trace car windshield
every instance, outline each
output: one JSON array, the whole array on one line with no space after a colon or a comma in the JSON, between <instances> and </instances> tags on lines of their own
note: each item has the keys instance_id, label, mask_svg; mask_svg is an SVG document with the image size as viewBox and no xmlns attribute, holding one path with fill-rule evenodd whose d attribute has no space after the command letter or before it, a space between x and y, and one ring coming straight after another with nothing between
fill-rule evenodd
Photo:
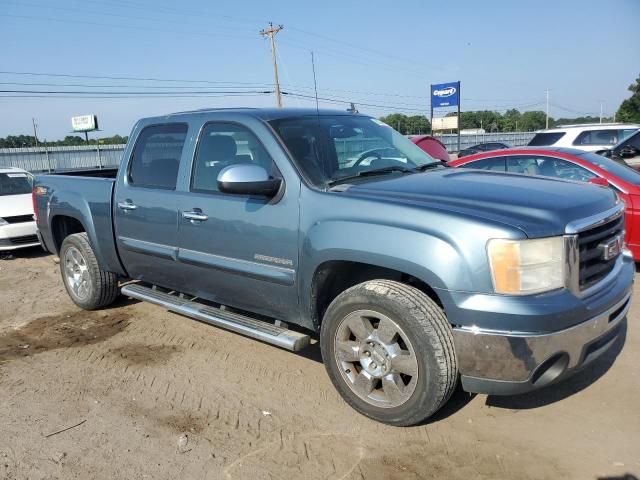
<instances>
[{"instance_id":1,"label":"car windshield","mask_svg":"<svg viewBox=\"0 0 640 480\"><path fill-rule=\"evenodd\" d=\"M607 171L626 182L636 185L640 185L640 173L633 169L615 161L595 153L590 152L586 152L578 155L578 156L602 169Z\"/></svg>"},{"instance_id":2,"label":"car windshield","mask_svg":"<svg viewBox=\"0 0 640 480\"><path fill-rule=\"evenodd\" d=\"M0 196L26 194L30 194L32 187L30 175L24 172L11 172L7 173L0 173Z\"/></svg>"},{"instance_id":3,"label":"car windshield","mask_svg":"<svg viewBox=\"0 0 640 480\"><path fill-rule=\"evenodd\" d=\"M320 115L288 118L276 120L270 122L305 175L311 182L320 188L356 176L371 178L368 173L375 170L387 174L416 171L430 165L441 165L440 161L431 157L405 137L377 119L364 116L344 115L329 116Z\"/></svg>"}]
</instances>

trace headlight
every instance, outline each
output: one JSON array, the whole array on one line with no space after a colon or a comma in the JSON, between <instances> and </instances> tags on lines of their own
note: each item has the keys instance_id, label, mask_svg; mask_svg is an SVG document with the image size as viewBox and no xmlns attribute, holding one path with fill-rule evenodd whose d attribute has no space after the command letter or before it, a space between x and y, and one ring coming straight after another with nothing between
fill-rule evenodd
<instances>
[{"instance_id":1,"label":"headlight","mask_svg":"<svg viewBox=\"0 0 640 480\"><path fill-rule=\"evenodd\" d=\"M550 237L539 239L513 240L493 239L488 242L487 249L494 288L496 293L518 295L534 294L564 287L565 283L564 237Z\"/></svg>"},{"instance_id":2,"label":"headlight","mask_svg":"<svg viewBox=\"0 0 640 480\"><path fill-rule=\"evenodd\" d=\"M8 222L2 218L0 216L0 226L3 226L8 224Z\"/></svg>"}]
</instances>

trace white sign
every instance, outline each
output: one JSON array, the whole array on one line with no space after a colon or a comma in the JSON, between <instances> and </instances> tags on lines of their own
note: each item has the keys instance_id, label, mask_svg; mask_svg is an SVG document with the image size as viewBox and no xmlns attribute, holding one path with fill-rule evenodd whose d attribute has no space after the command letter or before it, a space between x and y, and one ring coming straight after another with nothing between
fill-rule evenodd
<instances>
[{"instance_id":1,"label":"white sign","mask_svg":"<svg viewBox=\"0 0 640 480\"><path fill-rule=\"evenodd\" d=\"M450 116L448 117L436 117L432 119L432 128L434 131L443 130L452 130L458 128L458 116Z\"/></svg>"},{"instance_id":2,"label":"white sign","mask_svg":"<svg viewBox=\"0 0 640 480\"><path fill-rule=\"evenodd\" d=\"M96 115L84 115L72 117L72 127L73 131L80 132L92 131L98 129L98 123Z\"/></svg>"}]
</instances>

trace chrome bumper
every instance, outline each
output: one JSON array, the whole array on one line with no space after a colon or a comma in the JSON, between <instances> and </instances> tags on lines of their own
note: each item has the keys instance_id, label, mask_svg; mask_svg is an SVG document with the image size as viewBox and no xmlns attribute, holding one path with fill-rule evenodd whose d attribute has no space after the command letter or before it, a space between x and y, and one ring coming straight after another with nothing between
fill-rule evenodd
<instances>
[{"instance_id":1,"label":"chrome bumper","mask_svg":"<svg viewBox=\"0 0 640 480\"><path fill-rule=\"evenodd\" d=\"M599 315L586 321L567 329L547 334L535 334L510 331L485 330L473 327L460 327L453 330L454 339L463 388L471 392L494 394L514 394L526 392L546 385L589 363L607 350L613 343L620 333L631 302L630 291L623 299Z\"/></svg>"}]
</instances>

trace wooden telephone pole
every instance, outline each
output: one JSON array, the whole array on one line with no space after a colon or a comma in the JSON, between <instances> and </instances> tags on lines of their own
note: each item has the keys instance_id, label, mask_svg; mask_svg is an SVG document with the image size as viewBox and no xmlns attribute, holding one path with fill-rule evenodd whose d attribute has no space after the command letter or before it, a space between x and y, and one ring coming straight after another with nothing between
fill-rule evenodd
<instances>
[{"instance_id":1,"label":"wooden telephone pole","mask_svg":"<svg viewBox=\"0 0 640 480\"><path fill-rule=\"evenodd\" d=\"M277 66L276 55L276 50L274 37L279 31L283 29L283 25L281 25L274 27L270 21L269 28L259 31L260 35L264 36L269 38L270 42L272 56L272 60L274 72L275 93L276 97L276 103L277 107L282 107L282 103L281 92L279 83Z\"/></svg>"}]
</instances>

